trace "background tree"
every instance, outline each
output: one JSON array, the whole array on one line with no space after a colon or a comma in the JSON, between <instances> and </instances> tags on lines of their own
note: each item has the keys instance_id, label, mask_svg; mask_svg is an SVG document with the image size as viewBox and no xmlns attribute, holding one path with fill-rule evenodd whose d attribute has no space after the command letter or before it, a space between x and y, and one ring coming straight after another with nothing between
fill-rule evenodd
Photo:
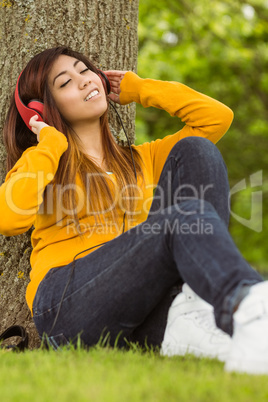
<instances>
[{"instance_id":1,"label":"background tree","mask_svg":"<svg viewBox=\"0 0 268 402\"><path fill-rule=\"evenodd\" d=\"M249 188L232 196L232 211L248 220L251 215L251 196L253 192L263 191L263 227L261 232L257 232L243 225L232 217L230 223L230 231L241 252L251 264L260 271L268 276L268 250L267 246L268 228L268 52L268 2L261 0L215 0L211 2L204 0L159 0L140 2L139 15L139 48L138 73L144 77L149 76L156 79L180 81L227 104L234 112L235 118L230 130L218 144L228 168L231 187L245 178ZM138 106L136 126L137 142L150 141L176 131L180 126L177 119L155 109L144 109ZM261 170L263 174L263 185L250 189L250 175Z\"/></svg>"},{"instance_id":2,"label":"background tree","mask_svg":"<svg viewBox=\"0 0 268 402\"><path fill-rule=\"evenodd\" d=\"M0 38L1 44L0 67L0 125L2 129L9 102L10 96L15 87L16 81L20 72L32 56L47 48L63 44L88 55L102 69L136 70L137 58L137 50L138 0L70 0L66 1L56 0L48 0L44 3L40 0L0 1ZM0 236L0 332L13 323L26 325L30 333L31 347L38 345L38 338L25 301L25 291L29 278L30 269L29 260L31 250L30 233L8 238ZM120 112L133 139L135 110L134 105L122 108ZM0 173L2 182L5 176L5 149L0 143ZM115 129L115 134L120 142L121 135L118 131L118 126L113 119L112 124Z\"/></svg>"}]
</instances>

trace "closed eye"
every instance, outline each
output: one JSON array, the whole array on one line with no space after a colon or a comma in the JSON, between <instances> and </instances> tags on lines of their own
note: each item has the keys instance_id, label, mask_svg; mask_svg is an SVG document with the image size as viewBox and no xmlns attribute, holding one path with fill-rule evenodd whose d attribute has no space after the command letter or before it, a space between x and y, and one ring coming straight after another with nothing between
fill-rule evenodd
<instances>
[{"instance_id":1,"label":"closed eye","mask_svg":"<svg viewBox=\"0 0 268 402\"><path fill-rule=\"evenodd\" d=\"M66 86L71 80L70 78L69 80L68 80L64 83L61 85L60 84L60 88L62 88Z\"/></svg>"},{"instance_id":2,"label":"closed eye","mask_svg":"<svg viewBox=\"0 0 268 402\"><path fill-rule=\"evenodd\" d=\"M68 80L64 83L61 85L60 84L60 88L62 88L66 86L66 85L72 80L70 79ZM89 68L86 68L80 72L80 74L85 73L87 71L89 71Z\"/></svg>"}]
</instances>

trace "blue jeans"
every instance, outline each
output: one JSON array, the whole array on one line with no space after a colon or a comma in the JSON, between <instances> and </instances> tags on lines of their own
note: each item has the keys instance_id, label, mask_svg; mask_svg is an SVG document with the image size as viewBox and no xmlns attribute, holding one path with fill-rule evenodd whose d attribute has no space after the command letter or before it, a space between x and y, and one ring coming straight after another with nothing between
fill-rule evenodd
<instances>
[{"instance_id":1,"label":"blue jeans","mask_svg":"<svg viewBox=\"0 0 268 402\"><path fill-rule=\"evenodd\" d=\"M166 161L158 184L147 220L126 232L84 257L76 260L73 275L63 300L58 318L51 334L56 339L75 340L78 333L85 345L92 346L108 333L111 345L116 341L119 346L126 345L125 340L156 345L161 343L165 328L168 309L172 301L172 292L176 284L186 282L201 297L214 306L215 317L218 327L232 335L232 314L248 287L263 280L261 276L245 261L236 247L228 231L229 213L229 187L226 167L219 151L209 140L197 137L188 137L178 142L171 151ZM72 265L51 269L39 285L33 306L33 318L39 334L50 333Z\"/></svg>"}]
</instances>

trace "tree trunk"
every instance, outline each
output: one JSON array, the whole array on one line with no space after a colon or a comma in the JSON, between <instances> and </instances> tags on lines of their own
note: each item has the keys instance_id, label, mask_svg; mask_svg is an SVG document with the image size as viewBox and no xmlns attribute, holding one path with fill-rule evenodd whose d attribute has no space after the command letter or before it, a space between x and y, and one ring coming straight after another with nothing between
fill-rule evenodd
<instances>
[{"instance_id":1,"label":"tree trunk","mask_svg":"<svg viewBox=\"0 0 268 402\"><path fill-rule=\"evenodd\" d=\"M67 45L76 50L88 55L102 69L115 69L136 71L138 40L137 35L138 13L138 0L66 0L48 0L44 2L40 0L0 1L0 33L1 45L0 68L0 125L2 129L9 102L10 94L14 90L17 78L19 74L31 57L43 50L58 45ZM29 279L30 268L29 261L31 251L30 232L16 237L6 237L0 236L0 333L8 326L15 324L25 325L30 335L30 348L39 346L39 340L25 300L25 292ZM134 129L135 107L131 105L126 107L118 107L132 142L134 138ZM0 147L0 166L1 184L5 176L5 151L1 142ZM115 118L111 118L111 124L114 128L118 141L123 140Z\"/></svg>"}]
</instances>

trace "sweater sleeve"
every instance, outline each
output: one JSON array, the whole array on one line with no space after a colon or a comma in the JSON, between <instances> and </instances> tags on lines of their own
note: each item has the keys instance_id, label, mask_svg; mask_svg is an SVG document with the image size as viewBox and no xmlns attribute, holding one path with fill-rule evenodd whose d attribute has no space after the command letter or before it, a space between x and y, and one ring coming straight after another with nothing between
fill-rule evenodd
<instances>
[{"instance_id":1,"label":"sweater sleeve","mask_svg":"<svg viewBox=\"0 0 268 402\"><path fill-rule=\"evenodd\" d=\"M0 209L1 213L0 226L0 233L4 235L9 236L20 234L28 230L33 224L39 208L43 201L43 194L46 187L53 179L58 167L61 155L65 152L68 147L67 138L53 127L44 127L40 133L40 140L39 144L26 150L14 166L8 173L4 182L0 188Z\"/></svg>"},{"instance_id":2,"label":"sweater sleeve","mask_svg":"<svg viewBox=\"0 0 268 402\"><path fill-rule=\"evenodd\" d=\"M197 136L206 138L215 143L224 135L230 126L233 119L233 114L232 110L220 102L196 91L183 84L176 82L168 82L150 79L142 79L132 72L127 72L121 83L121 89L120 98L121 104L127 104L133 101L140 104L144 107L153 107L165 110L172 116L176 116L182 120L185 124L183 128L175 134L166 136L164 139L159 139L143 145L150 151L154 174L154 183L158 182L163 166L168 155L174 145L183 138L190 136Z\"/></svg>"}]
</instances>

